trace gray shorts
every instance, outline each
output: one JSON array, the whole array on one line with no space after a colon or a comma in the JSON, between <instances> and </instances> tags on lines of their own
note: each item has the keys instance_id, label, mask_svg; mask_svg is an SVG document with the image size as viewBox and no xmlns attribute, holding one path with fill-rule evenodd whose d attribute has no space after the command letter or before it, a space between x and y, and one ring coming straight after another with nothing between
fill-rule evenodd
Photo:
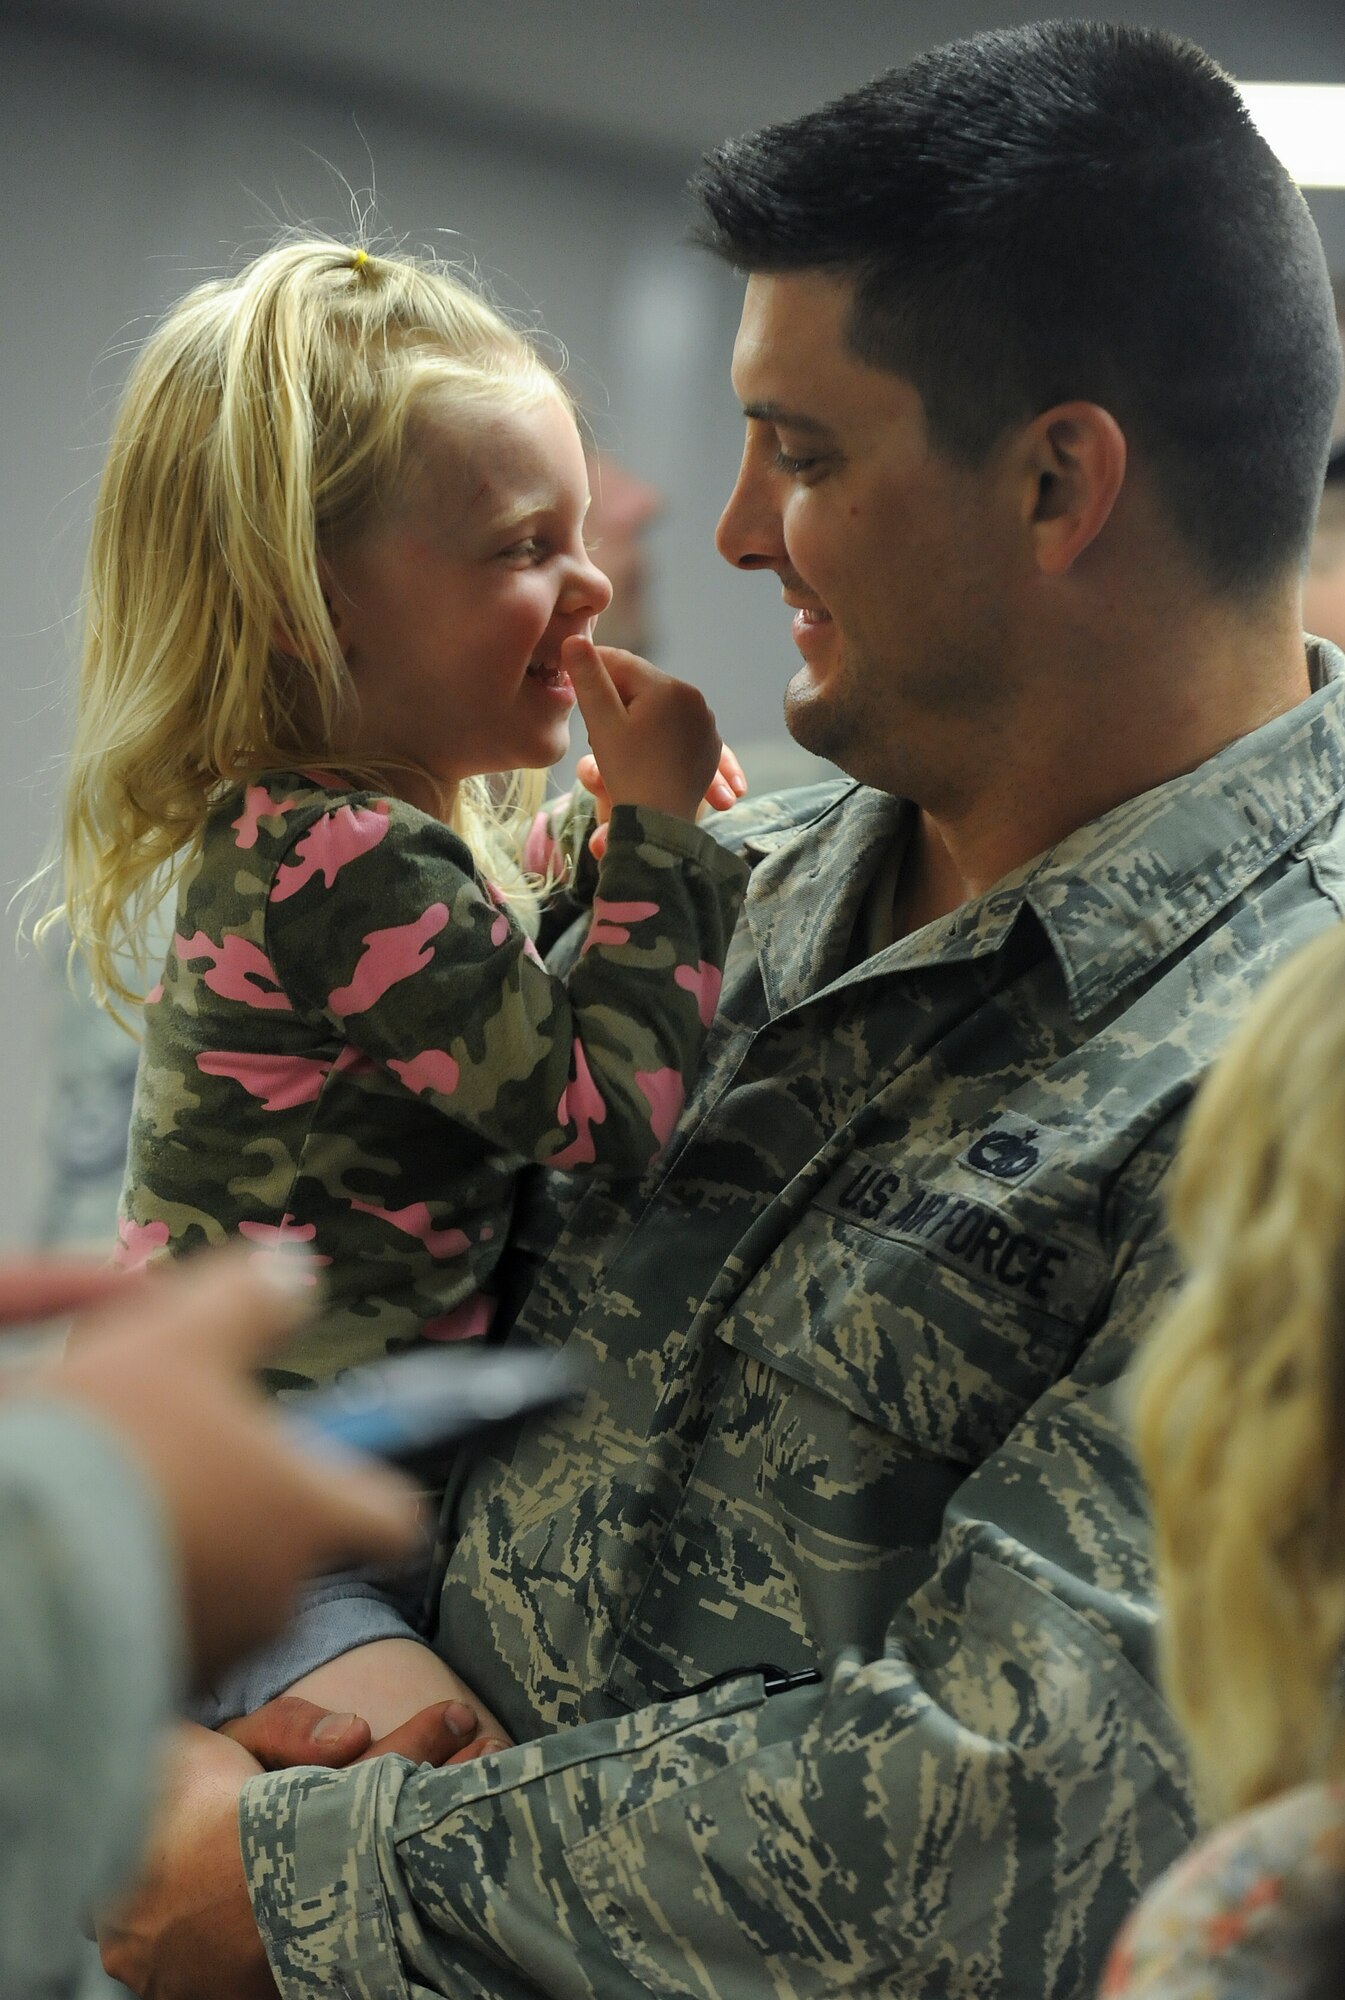
<instances>
[{"instance_id":1,"label":"gray shorts","mask_svg":"<svg viewBox=\"0 0 1345 2000\"><path fill-rule=\"evenodd\" d=\"M273 1644L242 1661L186 1705L187 1717L210 1728L251 1712L283 1692L308 1673L360 1645L387 1638L409 1638L423 1644L423 1637L410 1622L408 1600L356 1573L344 1572L326 1577L308 1587L289 1626Z\"/></svg>"}]
</instances>

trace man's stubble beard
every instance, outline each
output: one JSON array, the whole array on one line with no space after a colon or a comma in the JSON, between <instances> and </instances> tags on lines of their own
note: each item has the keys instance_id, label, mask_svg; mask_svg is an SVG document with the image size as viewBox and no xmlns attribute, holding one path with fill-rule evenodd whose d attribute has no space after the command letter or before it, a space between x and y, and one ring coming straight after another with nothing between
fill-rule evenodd
<instances>
[{"instance_id":1,"label":"man's stubble beard","mask_svg":"<svg viewBox=\"0 0 1345 2000\"><path fill-rule=\"evenodd\" d=\"M791 678L784 696L784 724L793 740L864 785L919 802L940 795L972 743L1005 722L1011 703L991 664L995 651L983 644L930 661L920 674L918 694L911 685L911 667L856 660L844 650L822 686L812 682L806 666Z\"/></svg>"},{"instance_id":2,"label":"man's stubble beard","mask_svg":"<svg viewBox=\"0 0 1345 2000\"><path fill-rule=\"evenodd\" d=\"M894 672L863 661L857 670L849 650L842 653L821 687L812 681L805 666L790 680L784 696L784 719L789 734L802 748L823 759L857 781L904 796L906 775L899 747L891 739L893 701L889 692L896 679Z\"/></svg>"},{"instance_id":3,"label":"man's stubble beard","mask_svg":"<svg viewBox=\"0 0 1345 2000\"><path fill-rule=\"evenodd\" d=\"M852 755L864 732L856 726L855 707L845 661L840 661L831 675L824 691L809 680L807 667L801 668L787 684L783 705L785 725L790 736L803 748L855 776L846 757Z\"/></svg>"}]
</instances>

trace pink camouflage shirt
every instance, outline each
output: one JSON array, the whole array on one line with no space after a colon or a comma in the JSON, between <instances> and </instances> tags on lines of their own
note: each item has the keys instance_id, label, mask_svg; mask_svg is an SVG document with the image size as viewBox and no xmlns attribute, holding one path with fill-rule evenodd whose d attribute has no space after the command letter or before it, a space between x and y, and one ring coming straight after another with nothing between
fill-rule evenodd
<instances>
[{"instance_id":1,"label":"pink camouflage shirt","mask_svg":"<svg viewBox=\"0 0 1345 2000\"><path fill-rule=\"evenodd\" d=\"M581 955L565 979L548 973L529 934L477 871L467 846L442 824L405 803L314 774L268 774L222 804L208 823L198 864L184 882L162 980L148 996L119 1232L121 1261L129 1266L241 1235L267 1257L301 1244L324 1270L325 1310L271 1373L273 1388L296 1389L420 1340L453 1340L485 1333L493 1310L492 1277L504 1252L518 1174L527 1163L621 1175L640 1173L668 1140L702 1049L746 879L746 866L694 825L648 810L618 807L600 867L584 851L588 811L559 812L534 830L528 865L565 870L554 913L572 918L587 899L591 914Z\"/></svg>"}]
</instances>

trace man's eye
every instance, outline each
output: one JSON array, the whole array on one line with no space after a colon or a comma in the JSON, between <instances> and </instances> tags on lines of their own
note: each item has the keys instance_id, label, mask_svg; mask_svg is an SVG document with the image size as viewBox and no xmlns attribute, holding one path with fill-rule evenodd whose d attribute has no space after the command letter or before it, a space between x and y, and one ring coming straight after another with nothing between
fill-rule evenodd
<instances>
[{"instance_id":1,"label":"man's eye","mask_svg":"<svg viewBox=\"0 0 1345 2000\"><path fill-rule=\"evenodd\" d=\"M818 468L824 462L819 455L798 457L790 455L780 447L774 452L773 463L776 469L788 476L800 476Z\"/></svg>"}]
</instances>

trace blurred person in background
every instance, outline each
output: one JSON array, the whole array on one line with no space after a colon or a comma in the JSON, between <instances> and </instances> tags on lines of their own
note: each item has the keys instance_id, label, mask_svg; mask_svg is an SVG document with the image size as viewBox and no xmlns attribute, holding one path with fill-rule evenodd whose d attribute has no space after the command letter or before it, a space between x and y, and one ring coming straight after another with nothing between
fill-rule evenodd
<instances>
[{"instance_id":1,"label":"blurred person in background","mask_svg":"<svg viewBox=\"0 0 1345 2000\"><path fill-rule=\"evenodd\" d=\"M41 1246L113 1251L116 1241L118 1203L124 1175L140 1043L94 1001L83 966L69 967L64 951L52 950L44 970L47 986L44 1026L48 1056L48 1081L41 1125L40 1182L34 1237Z\"/></svg>"},{"instance_id":2,"label":"blurred person in background","mask_svg":"<svg viewBox=\"0 0 1345 2000\"><path fill-rule=\"evenodd\" d=\"M590 450L587 454L592 501L584 530L588 546L611 586L611 601L595 622L594 637L599 643L648 657L656 650L651 619L649 530L664 509L664 499L658 488L634 474L615 453Z\"/></svg>"},{"instance_id":3,"label":"blurred person in background","mask_svg":"<svg viewBox=\"0 0 1345 2000\"><path fill-rule=\"evenodd\" d=\"M1119 1942L1102 1990L1108 2000L1327 2000L1345 1991L1345 1722L1340 1669L1345 1653L1345 934L1336 929L1292 960L1265 988L1196 1101L1174 1176L1172 1222L1190 1277L1174 1311L1153 1333L1138 1373L1134 1418L1156 1522L1164 1681L1189 1740L1203 1814L1220 1827L1147 1894Z\"/></svg>"}]
</instances>

